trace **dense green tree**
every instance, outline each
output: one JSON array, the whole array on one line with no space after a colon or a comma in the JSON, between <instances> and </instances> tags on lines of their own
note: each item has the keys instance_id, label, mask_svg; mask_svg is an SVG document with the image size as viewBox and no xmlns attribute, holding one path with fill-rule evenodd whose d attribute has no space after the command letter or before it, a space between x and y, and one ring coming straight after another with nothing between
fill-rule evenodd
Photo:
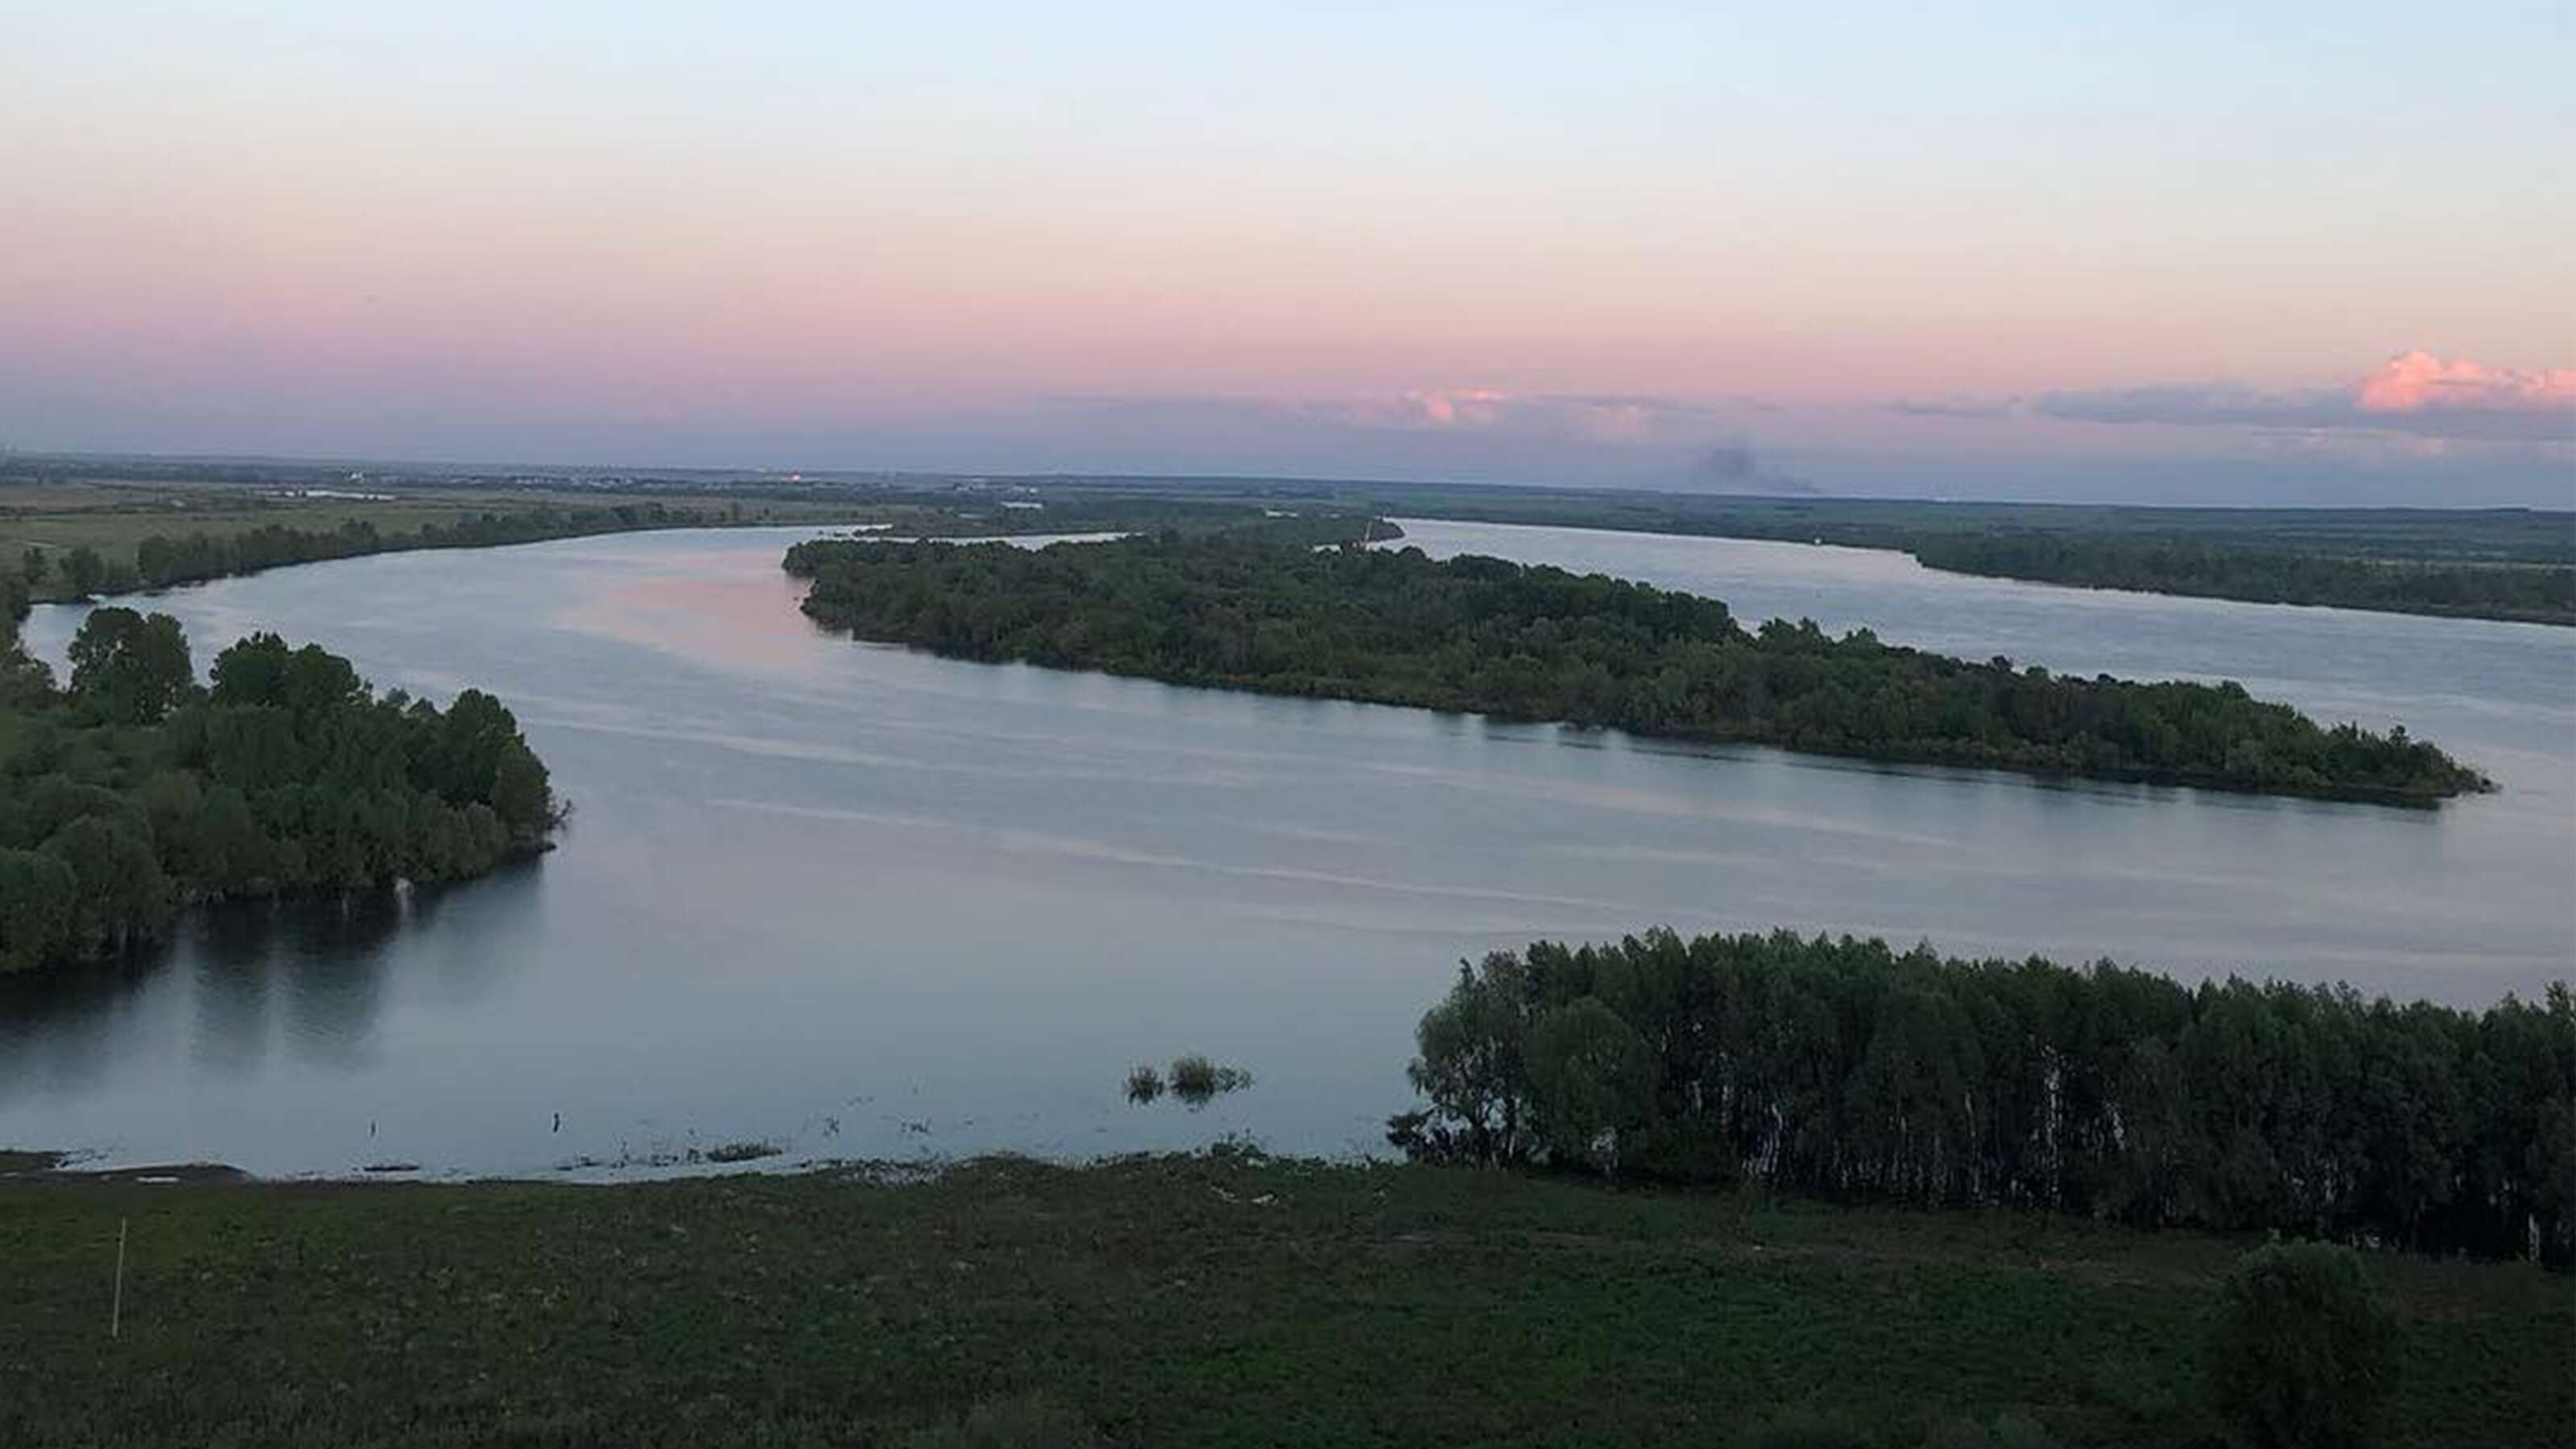
<instances>
[{"instance_id":1,"label":"dense green tree","mask_svg":"<svg viewBox=\"0 0 2576 1449\"><path fill-rule=\"evenodd\" d=\"M365 687L349 663L309 644L295 650L276 634L261 632L246 637L220 655L210 670L210 697L215 704L281 708L298 714L351 702L361 695Z\"/></svg>"},{"instance_id":2,"label":"dense green tree","mask_svg":"<svg viewBox=\"0 0 2576 1449\"><path fill-rule=\"evenodd\" d=\"M0 847L0 974L35 970L62 955L71 943L78 884L70 867L54 854Z\"/></svg>"},{"instance_id":3,"label":"dense green tree","mask_svg":"<svg viewBox=\"0 0 2576 1449\"><path fill-rule=\"evenodd\" d=\"M1415 550L1320 549L1248 536L1175 534L1027 550L1004 545L809 542L788 551L786 569L813 580L804 609L827 626L961 656L1140 675L1180 683L1422 706L1869 757L2420 804L2491 785L2429 743L2346 725L2329 728L2231 684L2145 683L2057 676L2000 658L1980 664L1887 645L1865 629L1836 639L1809 622L1772 621L1748 632L1721 602L1609 578L1470 556L1435 562Z\"/></svg>"},{"instance_id":4,"label":"dense green tree","mask_svg":"<svg viewBox=\"0 0 2576 1449\"><path fill-rule=\"evenodd\" d=\"M95 548L85 544L76 546L64 554L59 563L67 587L77 596L88 596L100 590L109 580L108 563Z\"/></svg>"},{"instance_id":5,"label":"dense green tree","mask_svg":"<svg viewBox=\"0 0 2576 1449\"><path fill-rule=\"evenodd\" d=\"M33 849L74 820L89 817L116 819L129 815L134 807L118 790L70 777L56 770L18 780L10 793L11 810L0 821L0 841Z\"/></svg>"},{"instance_id":6,"label":"dense green tree","mask_svg":"<svg viewBox=\"0 0 2576 1449\"><path fill-rule=\"evenodd\" d=\"M378 698L346 660L264 634L245 639L216 658L213 690L198 691L188 673L185 637L167 616L97 608L73 643L74 687L64 696L39 671L19 694L0 699L0 972L37 970L110 954L162 932L175 909L189 901L473 876L510 857L542 849L562 815L545 771L498 700L471 690L449 711L395 692ZM16 651L14 619L0 645Z\"/></svg>"},{"instance_id":7,"label":"dense green tree","mask_svg":"<svg viewBox=\"0 0 2576 1449\"><path fill-rule=\"evenodd\" d=\"M1545 941L1462 968L1454 988L1421 1019L1410 1078L1426 1105L1389 1121L1389 1140L1414 1157L1559 1166L1688 1181L1748 1181L1785 1189L1927 1204L2040 1206L2140 1224L2284 1230L2449 1250L2576 1261L2576 1001L2562 984L2537 1008L2510 999L2482 1013L2364 1000L2348 990L2228 981L2198 988L2106 964L2074 970L2043 961L1968 961L1847 938L1754 935L1684 938L1662 931L1579 949Z\"/></svg>"},{"instance_id":8,"label":"dense green tree","mask_svg":"<svg viewBox=\"0 0 2576 1449\"><path fill-rule=\"evenodd\" d=\"M82 954L94 955L122 948L132 941L158 934L174 906L174 891L156 858L147 826L132 816L84 815L63 825L41 848L68 867L76 885L69 941Z\"/></svg>"},{"instance_id":9,"label":"dense green tree","mask_svg":"<svg viewBox=\"0 0 2576 1449\"><path fill-rule=\"evenodd\" d=\"M513 721L512 739L497 760L486 802L505 828L517 839L532 839L554 826L557 812L546 767L517 736Z\"/></svg>"},{"instance_id":10,"label":"dense green tree","mask_svg":"<svg viewBox=\"0 0 2576 1449\"><path fill-rule=\"evenodd\" d=\"M1533 1113L1546 1128L1550 1152L1560 1160L1608 1171L1618 1166L1623 1141L1633 1144L1649 1118L1656 1071L1646 1044L1630 1024L1592 995L1548 1010L1532 1024L1527 1052Z\"/></svg>"},{"instance_id":11,"label":"dense green tree","mask_svg":"<svg viewBox=\"0 0 2576 1449\"><path fill-rule=\"evenodd\" d=\"M195 877L207 895L218 897L261 894L260 883L274 878L272 845L241 789L233 784L220 784L202 792L202 807L195 825ZM433 857L440 867L431 874L440 877L468 873L452 865L450 852L433 848Z\"/></svg>"},{"instance_id":12,"label":"dense green tree","mask_svg":"<svg viewBox=\"0 0 2576 1449\"><path fill-rule=\"evenodd\" d=\"M2401 1369L2400 1330L2393 1307L2378 1289L2359 1255L2335 1245L2305 1242L2268 1245L2246 1254L2226 1279L2207 1357L2212 1402L2250 1449L2364 1449L2379 1438L2383 1410Z\"/></svg>"},{"instance_id":13,"label":"dense green tree","mask_svg":"<svg viewBox=\"0 0 2576 1449\"><path fill-rule=\"evenodd\" d=\"M19 636L19 627L31 608L27 581L0 574L0 712L41 708L55 701L51 669L27 652Z\"/></svg>"},{"instance_id":14,"label":"dense green tree","mask_svg":"<svg viewBox=\"0 0 2576 1449\"><path fill-rule=\"evenodd\" d=\"M1423 1018L1418 1033L1422 1052L1407 1070L1412 1084L1431 1104L1430 1110L1400 1116L1391 1135L1398 1146L1422 1155L1508 1163L1521 1161L1532 1146L1523 1135L1528 1084L1525 1056L1528 1025L1528 977L1520 956L1494 952L1479 967L1462 964L1457 986Z\"/></svg>"},{"instance_id":15,"label":"dense green tree","mask_svg":"<svg viewBox=\"0 0 2576 1449\"><path fill-rule=\"evenodd\" d=\"M175 617L157 612L147 616L119 606L102 606L89 611L67 649L72 669L69 688L75 702L113 724L150 724L160 720L195 689L193 667L182 629Z\"/></svg>"},{"instance_id":16,"label":"dense green tree","mask_svg":"<svg viewBox=\"0 0 2576 1449\"><path fill-rule=\"evenodd\" d=\"M43 708L57 699L51 668L28 653L13 631L0 632L0 711L20 711Z\"/></svg>"}]
</instances>

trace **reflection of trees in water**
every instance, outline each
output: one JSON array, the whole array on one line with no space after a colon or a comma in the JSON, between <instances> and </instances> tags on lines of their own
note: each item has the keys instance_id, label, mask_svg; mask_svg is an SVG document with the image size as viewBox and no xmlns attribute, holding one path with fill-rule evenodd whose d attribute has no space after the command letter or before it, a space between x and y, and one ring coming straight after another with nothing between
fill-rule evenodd
<instances>
[{"instance_id":1,"label":"reflection of trees in water","mask_svg":"<svg viewBox=\"0 0 2576 1449\"><path fill-rule=\"evenodd\" d=\"M408 892L372 888L331 897L208 912L189 945L198 1006L194 1048L197 1061L224 1070L254 1069L269 1048L271 1012L281 1010L288 1051L297 1058L327 1065L353 1065L360 1061L381 1000L387 945L406 922Z\"/></svg>"},{"instance_id":2,"label":"reflection of trees in water","mask_svg":"<svg viewBox=\"0 0 2576 1449\"><path fill-rule=\"evenodd\" d=\"M38 1083L77 1088L102 1078L119 1025L142 1015L144 989L169 951L166 946L103 962L79 970L0 976L0 1093L10 1094Z\"/></svg>"},{"instance_id":3,"label":"reflection of trees in water","mask_svg":"<svg viewBox=\"0 0 2576 1449\"><path fill-rule=\"evenodd\" d=\"M543 856L509 861L476 880L425 887L412 892L409 928L404 935L405 977L435 994L443 1005L467 1004L487 994L502 977L530 959L531 924L541 913Z\"/></svg>"},{"instance_id":4,"label":"reflection of trees in water","mask_svg":"<svg viewBox=\"0 0 2576 1449\"><path fill-rule=\"evenodd\" d=\"M483 949L496 924L531 911L541 863L529 860L475 881L365 890L289 900L226 902L197 908L184 915L169 939L89 969L0 978L0 1094L40 1082L75 1089L101 1081L136 1051L157 1050L151 1031L162 1020L187 1033L189 1058L197 1068L232 1078L253 1075L266 1061L280 1023L291 1055L324 1066L360 1067L383 1006L387 971L397 958L435 973L441 996L468 1001L492 987L511 953ZM193 996L193 1024L175 1023Z\"/></svg>"}]
</instances>

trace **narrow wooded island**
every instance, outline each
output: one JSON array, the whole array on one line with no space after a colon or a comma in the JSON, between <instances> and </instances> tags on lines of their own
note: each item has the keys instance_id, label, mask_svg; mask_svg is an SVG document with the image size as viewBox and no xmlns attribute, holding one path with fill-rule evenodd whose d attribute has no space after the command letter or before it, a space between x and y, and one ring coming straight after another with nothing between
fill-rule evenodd
<instances>
[{"instance_id":1,"label":"narrow wooded island","mask_svg":"<svg viewBox=\"0 0 2576 1449\"><path fill-rule=\"evenodd\" d=\"M2494 787L2482 774L2406 733L2322 726L2285 705L2254 700L2239 686L2062 676L2000 658L1981 664L1883 643L1868 629L1835 638L1808 622L1741 627L1723 602L1633 582L1476 556L1434 561L1417 550L1318 549L1245 535L1160 536L1043 548L819 541L790 548L783 567L813 582L803 609L826 627L966 658L1096 670L1185 684L1416 706L1868 758L2417 805Z\"/></svg>"}]
</instances>

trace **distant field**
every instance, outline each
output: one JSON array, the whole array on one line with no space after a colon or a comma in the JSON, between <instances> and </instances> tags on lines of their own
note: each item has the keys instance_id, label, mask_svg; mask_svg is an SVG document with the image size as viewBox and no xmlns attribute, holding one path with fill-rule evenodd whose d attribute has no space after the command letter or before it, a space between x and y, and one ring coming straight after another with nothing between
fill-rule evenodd
<instances>
[{"instance_id":1,"label":"distant field","mask_svg":"<svg viewBox=\"0 0 2576 1449\"><path fill-rule=\"evenodd\" d=\"M1231 1156L1132 1160L1086 1170L992 1161L909 1186L811 1174L628 1185L0 1185L0 1441L15 1445L197 1443L892 1444L1067 1440L913 1438L973 1405L1037 1395L1054 1421L1114 1445L1729 1444L1748 1426L1805 1405L1848 1413L1888 1447L1989 1442L1962 1432L2012 1414L2066 1446L2205 1444L2199 1358L2219 1276L2247 1243L2187 1233L2147 1234L2028 1214L1882 1212L1679 1192L1619 1191L1493 1171L1329 1165ZM2556 1446L2576 1413L2576 1281L2531 1267L2374 1257L2410 1321L2392 1445ZM120 1338L107 1335L119 1228L128 1240Z\"/></svg>"},{"instance_id":2,"label":"distant field","mask_svg":"<svg viewBox=\"0 0 2576 1449\"><path fill-rule=\"evenodd\" d=\"M29 547L43 550L50 564L34 593L39 599L68 596L55 562L75 547L90 546L112 562L132 565L136 545L149 536L230 535L270 525L325 532L361 519L387 534L413 531L425 523L445 525L483 513L520 511L547 504L591 507L652 501L679 502L670 495L581 490L400 489L352 484L348 490L392 494L385 499L290 496L297 490L231 483L151 482L103 479L40 482L0 477L0 568L16 568ZM852 516L850 504L755 498L691 498L699 507L738 507L742 523L831 522Z\"/></svg>"}]
</instances>

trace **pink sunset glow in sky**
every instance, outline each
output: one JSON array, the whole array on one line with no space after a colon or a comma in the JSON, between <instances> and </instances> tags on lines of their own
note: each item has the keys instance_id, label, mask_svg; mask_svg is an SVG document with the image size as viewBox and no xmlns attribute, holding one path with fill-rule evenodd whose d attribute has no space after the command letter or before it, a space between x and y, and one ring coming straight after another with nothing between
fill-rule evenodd
<instances>
[{"instance_id":1,"label":"pink sunset glow in sky","mask_svg":"<svg viewBox=\"0 0 2576 1449\"><path fill-rule=\"evenodd\" d=\"M1901 8L1796 16L1698 6L875 6L1 4L11 42L0 54L0 439L19 448L847 468L1277 473L2217 501L2576 502L2576 201L2562 179L2576 49L2564 7L2483 7L2473 21L2412 7L2163 8L2110 19L2031 4L1943 18Z\"/></svg>"}]
</instances>

